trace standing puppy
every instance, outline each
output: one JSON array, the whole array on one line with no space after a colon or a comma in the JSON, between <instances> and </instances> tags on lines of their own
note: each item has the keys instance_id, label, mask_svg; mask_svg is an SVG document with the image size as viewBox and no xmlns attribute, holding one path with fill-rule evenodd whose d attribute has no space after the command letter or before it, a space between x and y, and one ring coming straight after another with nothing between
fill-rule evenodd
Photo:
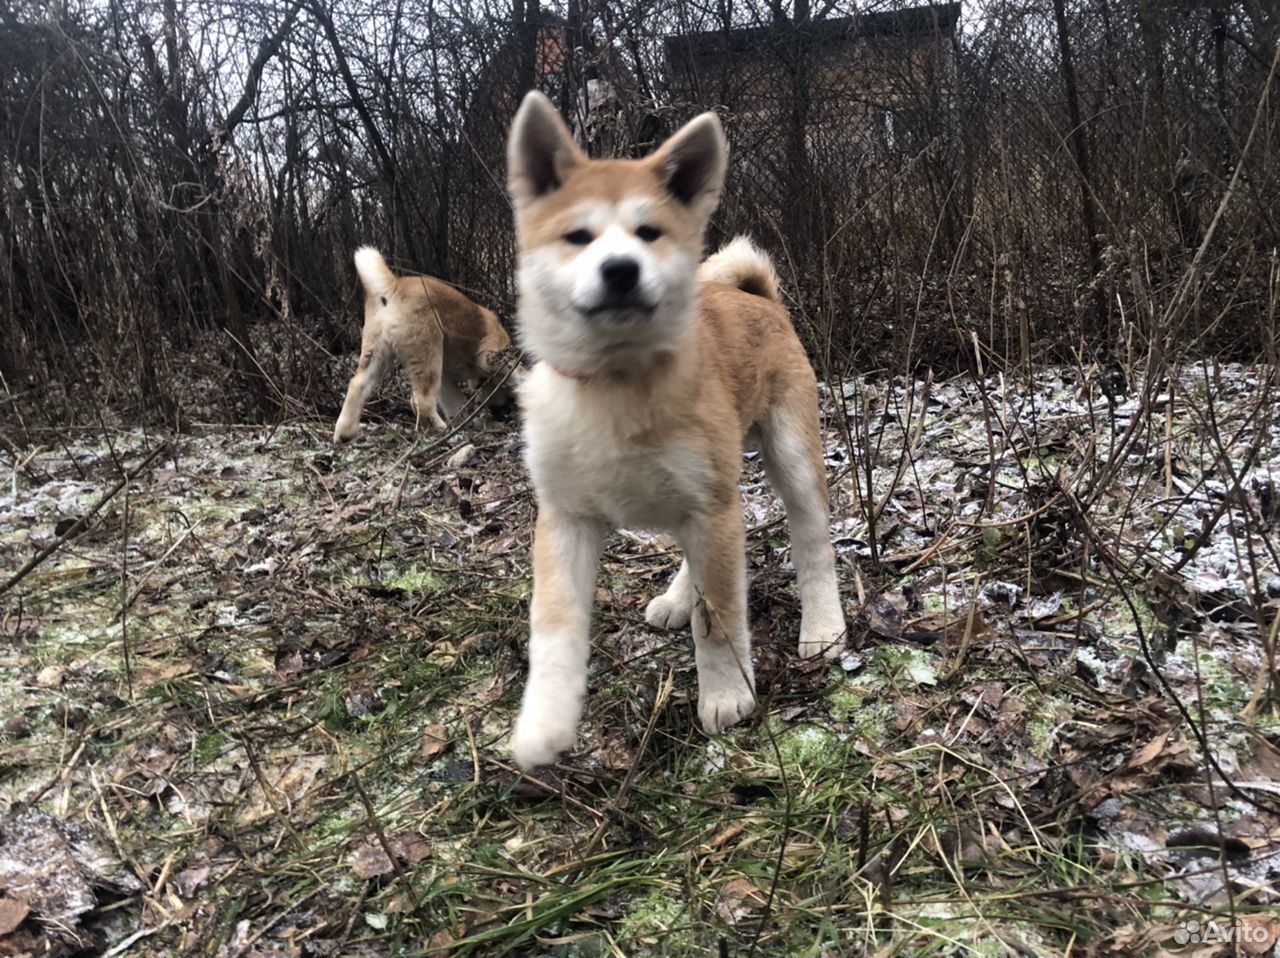
<instances>
[{"instance_id":1,"label":"standing puppy","mask_svg":"<svg viewBox=\"0 0 1280 958\"><path fill-rule=\"evenodd\" d=\"M520 337L538 362L520 386L529 467L537 496L529 679L513 738L514 758L525 769L548 763L573 745L586 689L590 614L601 541L613 526L671 531L685 552L684 562L666 592L649 603L645 619L663 628L693 625L701 723L713 735L748 715L756 703L747 622L744 525L738 484L745 438L763 450L768 475L787 507L802 603L800 654L838 654L845 630L830 536L815 377L780 299L772 262L744 237L735 240L700 266L705 227L718 202L727 163L727 144L715 114L701 114L644 161L591 161L579 150L550 102L538 92L527 94L513 124L508 150L509 185L516 216Z\"/></svg>"},{"instance_id":2,"label":"standing puppy","mask_svg":"<svg viewBox=\"0 0 1280 958\"><path fill-rule=\"evenodd\" d=\"M409 373L415 415L429 427L443 432L447 426L436 407L443 409L445 417L452 418L467 400L457 383L483 380L491 373L498 353L509 345L510 339L495 315L443 281L427 276L395 276L376 249L362 246L355 254L355 266L365 292L365 315L358 368L348 387L346 398L334 431L334 442L345 442L356 436L363 407L393 361L399 361ZM508 400L503 390L498 390L489 404L502 405Z\"/></svg>"}]
</instances>

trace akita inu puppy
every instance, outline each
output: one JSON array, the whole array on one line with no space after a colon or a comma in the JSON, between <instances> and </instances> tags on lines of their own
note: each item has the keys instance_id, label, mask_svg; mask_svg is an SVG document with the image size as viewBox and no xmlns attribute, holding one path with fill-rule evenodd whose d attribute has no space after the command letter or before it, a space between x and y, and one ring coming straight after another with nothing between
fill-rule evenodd
<instances>
[{"instance_id":1,"label":"akita inu puppy","mask_svg":"<svg viewBox=\"0 0 1280 958\"><path fill-rule=\"evenodd\" d=\"M457 383L483 380L492 372L500 351L511 343L497 316L445 282L428 276L395 276L376 249L362 246L355 254L355 267L365 291L365 310L360 359L334 430L334 442L343 442L355 438L363 407L393 360L406 367L412 387L412 404L418 421L442 432L447 426L436 405L451 419L467 400ZM499 389L490 400L490 405L501 406L510 400L505 390Z\"/></svg>"},{"instance_id":2,"label":"akita inu puppy","mask_svg":"<svg viewBox=\"0 0 1280 958\"><path fill-rule=\"evenodd\" d=\"M693 626L701 724L713 735L746 717L756 704L748 630L744 522L738 485L745 439L761 447L769 478L786 505L802 604L800 654L839 654L846 628L837 588L814 374L783 305L771 260L741 237L699 266L707 222L718 203L727 164L727 144L715 114L699 115L645 160L590 160L579 150L549 100L534 91L526 96L515 118L508 147L508 187L514 202L518 249L518 337L537 362L517 391L524 418L526 457L539 503L534 542L529 679L512 739L515 759L525 769L548 763L573 746L587 684L590 616L601 541L612 526L672 532L686 556L668 590L648 603L645 619L656 627Z\"/></svg>"}]
</instances>

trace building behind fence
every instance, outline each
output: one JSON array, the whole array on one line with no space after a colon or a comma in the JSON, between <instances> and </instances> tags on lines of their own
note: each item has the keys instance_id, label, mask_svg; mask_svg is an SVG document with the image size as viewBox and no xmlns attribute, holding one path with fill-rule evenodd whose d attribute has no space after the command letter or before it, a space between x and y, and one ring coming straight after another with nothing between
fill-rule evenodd
<instances>
[{"instance_id":1,"label":"building behind fence","mask_svg":"<svg viewBox=\"0 0 1280 958\"><path fill-rule=\"evenodd\" d=\"M443 275L511 317L513 249L502 162L506 127L523 90L536 84L554 98L590 152L640 155L698 110L715 109L725 121L734 155L712 242L746 229L775 254L811 352L831 371L929 365L949 370L973 364L1086 354L1131 359L1149 346L1274 357L1276 249L1280 244L1280 120L1274 64L1280 15L1259 0L1044 0L930 5L657 0L547 7L519 0L513 8L339 0L251 0L134 5L19 1L0 10L0 370L10 394L53 380L91 384L123 402L176 405L173 369L212 334L233 381L270 404L273 391L304 396L317 348L350 349L359 324L349 252L362 242L378 243L400 266ZM1197 262L1185 308L1170 312L1173 287Z\"/></svg>"}]
</instances>

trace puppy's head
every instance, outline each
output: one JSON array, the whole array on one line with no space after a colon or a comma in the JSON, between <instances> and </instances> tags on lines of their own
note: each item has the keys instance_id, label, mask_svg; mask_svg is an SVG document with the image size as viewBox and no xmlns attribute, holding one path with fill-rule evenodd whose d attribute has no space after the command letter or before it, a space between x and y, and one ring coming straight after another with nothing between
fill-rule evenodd
<instances>
[{"instance_id":1,"label":"puppy's head","mask_svg":"<svg viewBox=\"0 0 1280 958\"><path fill-rule=\"evenodd\" d=\"M514 203L519 256L520 329L523 343L535 356L565 370L585 375L626 367L679 347L692 323L705 227L719 200L727 161L727 145L716 115L707 112L688 123L652 155L642 160L590 160L580 151L551 103L536 90L526 96L514 121L508 147L508 187Z\"/></svg>"}]
</instances>

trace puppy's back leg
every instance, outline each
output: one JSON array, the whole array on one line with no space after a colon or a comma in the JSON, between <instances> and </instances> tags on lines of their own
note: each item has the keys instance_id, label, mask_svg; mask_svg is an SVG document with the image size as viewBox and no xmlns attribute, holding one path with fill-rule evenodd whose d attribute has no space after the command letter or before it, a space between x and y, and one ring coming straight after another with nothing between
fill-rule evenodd
<instances>
[{"instance_id":1,"label":"puppy's back leg","mask_svg":"<svg viewBox=\"0 0 1280 958\"><path fill-rule=\"evenodd\" d=\"M335 442L346 442L356 437L363 408L372 392L380 384L390 358L390 351L377 337L366 331L362 336L362 348L357 371L350 381L343 407L336 423L333 438Z\"/></svg>"},{"instance_id":2,"label":"puppy's back leg","mask_svg":"<svg viewBox=\"0 0 1280 958\"><path fill-rule=\"evenodd\" d=\"M675 629L684 627L689 624L695 597L687 557L682 563L677 573L664 593L653 598L646 607L645 618L647 623L658 627Z\"/></svg>"},{"instance_id":3,"label":"puppy's back leg","mask_svg":"<svg viewBox=\"0 0 1280 958\"><path fill-rule=\"evenodd\" d=\"M447 425L440 415L437 406L441 389L443 356L443 335L437 324L432 323L426 334L415 343L415 349L412 354L405 353L402 357L408 372L412 388L412 403L418 424L426 423L428 427L440 432L446 431Z\"/></svg>"},{"instance_id":4,"label":"puppy's back leg","mask_svg":"<svg viewBox=\"0 0 1280 958\"><path fill-rule=\"evenodd\" d=\"M761 443L767 477L784 502L792 541L792 555L797 574L802 610L799 650L802 656L821 654L834 659L843 649L846 626L839 596L829 522L829 506L814 380L811 374L794 383L785 396L770 409L761 425Z\"/></svg>"},{"instance_id":5,"label":"puppy's back leg","mask_svg":"<svg viewBox=\"0 0 1280 958\"><path fill-rule=\"evenodd\" d=\"M488 380L498 370L503 367L500 358L504 349L511 343L506 333L500 329L489 331L483 338L477 350L475 359L472 365L475 372L475 378L480 381L480 390L486 394L493 390L486 404L489 408L503 409L509 407L513 401L512 388L518 386L520 379L520 368L512 369L504 384L494 389Z\"/></svg>"},{"instance_id":6,"label":"puppy's back leg","mask_svg":"<svg viewBox=\"0 0 1280 958\"><path fill-rule=\"evenodd\" d=\"M441 383L439 394L439 404L446 420L452 421L466 404L467 397L457 385L451 381L446 380Z\"/></svg>"}]
</instances>

